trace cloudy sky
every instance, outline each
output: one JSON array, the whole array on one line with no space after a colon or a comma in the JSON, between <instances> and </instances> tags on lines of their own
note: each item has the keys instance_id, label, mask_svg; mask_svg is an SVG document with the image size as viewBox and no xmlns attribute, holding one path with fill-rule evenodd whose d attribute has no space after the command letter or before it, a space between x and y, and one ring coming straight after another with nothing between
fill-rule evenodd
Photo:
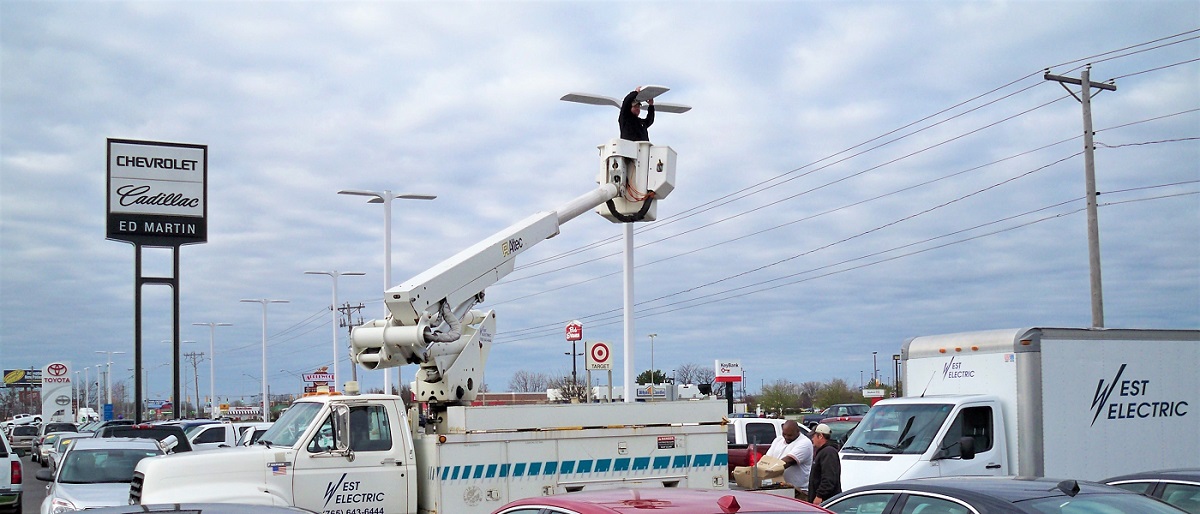
<instances>
[{"instance_id":1,"label":"cloudy sky","mask_svg":"<svg viewBox=\"0 0 1200 514\"><path fill-rule=\"evenodd\" d=\"M650 131L653 142L678 151L676 190L658 206L659 220L636 226L635 370L648 369L654 332L654 366L668 373L681 365L740 358L751 393L776 380L858 382L878 351L880 374L890 380L890 357L912 336L998 328L1091 325L1081 106L1043 71L1077 78L1090 62L1093 82L1115 80L1118 89L1097 94L1092 107L1106 327L1199 328L1200 312L1200 4L1195 1L931 2L32 2L3 0L0 17L0 368L40 367L54 359L92 368L113 354L114 380L132 380L135 255L132 245L105 239L106 137L197 144L208 146L208 242L180 249L181 328L186 351L210 353L208 321L234 324L216 329L216 391L221 398L253 395L261 386L262 307L239 299L283 299L268 309L268 380L274 392L300 390L300 374L331 362L330 279L304 271L365 271L339 280L339 301L362 305L367 320L383 315L383 209L337 190L365 189L438 195L434 201L397 200L393 205L393 282L398 283L536 211L552 210L595 187L598 145L617 135L616 109L558 101L568 91L620 96L642 83L669 86L663 101L693 105L689 114L660 114ZM486 370L490 389L505 391L514 372L570 373L564 323L581 319L585 338L622 346L622 228L589 212L519 258L515 273L489 289L483 307L497 310L499 333ZM162 286L146 287L143 339L152 399L169 391L170 293ZM170 276L170 251L146 249L145 275ZM381 372L359 372L365 388L382 386ZM199 364L201 392L209 391L207 360Z\"/></svg>"}]
</instances>

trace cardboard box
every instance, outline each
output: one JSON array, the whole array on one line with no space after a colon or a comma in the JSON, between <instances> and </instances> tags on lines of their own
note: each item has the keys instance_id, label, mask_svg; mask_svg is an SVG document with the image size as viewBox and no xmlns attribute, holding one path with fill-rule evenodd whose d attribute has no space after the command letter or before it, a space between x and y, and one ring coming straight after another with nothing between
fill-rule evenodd
<instances>
[{"instance_id":1,"label":"cardboard box","mask_svg":"<svg viewBox=\"0 0 1200 514\"><path fill-rule=\"evenodd\" d=\"M764 455L758 460L756 467L760 478L777 478L782 476L785 468L785 463L778 458Z\"/></svg>"},{"instance_id":2,"label":"cardboard box","mask_svg":"<svg viewBox=\"0 0 1200 514\"><path fill-rule=\"evenodd\" d=\"M766 476L762 470L755 467L745 466L734 467L733 475L735 482L739 488L753 490L774 487L782 483L782 470L780 469L779 474L775 476ZM772 466L769 462L767 466L769 470Z\"/></svg>"}]
</instances>

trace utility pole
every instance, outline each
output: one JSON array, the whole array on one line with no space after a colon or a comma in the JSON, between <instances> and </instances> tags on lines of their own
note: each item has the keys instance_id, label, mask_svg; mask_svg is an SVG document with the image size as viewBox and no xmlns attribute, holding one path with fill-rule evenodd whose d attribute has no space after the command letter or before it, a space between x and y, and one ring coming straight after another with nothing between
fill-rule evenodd
<instances>
[{"instance_id":1,"label":"utility pole","mask_svg":"<svg viewBox=\"0 0 1200 514\"><path fill-rule=\"evenodd\" d=\"M190 352L182 355L189 360L193 366L193 371L195 391L197 394L197 398L195 402L197 412L196 417L199 418L199 400L198 395L199 395L198 382L198 363L203 360L205 354L202 352Z\"/></svg>"},{"instance_id":2,"label":"utility pole","mask_svg":"<svg viewBox=\"0 0 1200 514\"><path fill-rule=\"evenodd\" d=\"M1104 328L1098 222L1097 207L1097 196L1095 180L1093 134L1091 108L1091 87L1103 90L1116 91L1116 86L1112 84L1094 83L1090 82L1090 65L1081 72L1081 79L1052 75L1047 71L1044 75L1045 80L1057 81L1081 103L1083 116L1086 199L1091 295L1092 328ZM1081 85L1081 94L1077 97L1065 84Z\"/></svg>"},{"instance_id":3,"label":"utility pole","mask_svg":"<svg viewBox=\"0 0 1200 514\"><path fill-rule=\"evenodd\" d=\"M342 307L338 307L338 311L343 315L339 320L339 326L348 328L348 341L350 340L349 337L355 327L363 324L361 313L365 306L361 303L355 306L345 303ZM357 382L357 366L351 361L352 380ZM357 321L353 318L357 314Z\"/></svg>"}]
</instances>

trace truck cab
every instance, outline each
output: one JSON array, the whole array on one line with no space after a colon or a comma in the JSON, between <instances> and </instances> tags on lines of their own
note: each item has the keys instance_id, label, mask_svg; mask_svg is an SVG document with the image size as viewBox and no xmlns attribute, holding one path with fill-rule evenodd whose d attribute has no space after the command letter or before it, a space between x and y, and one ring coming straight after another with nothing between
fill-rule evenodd
<instances>
[{"instance_id":1,"label":"truck cab","mask_svg":"<svg viewBox=\"0 0 1200 514\"><path fill-rule=\"evenodd\" d=\"M843 489L892 480L946 476L981 475L1010 475L1010 464L1002 403L999 397L988 395L957 395L891 399L881 401L871 408L847 440L840 453Z\"/></svg>"},{"instance_id":2,"label":"truck cab","mask_svg":"<svg viewBox=\"0 0 1200 514\"><path fill-rule=\"evenodd\" d=\"M282 415L254 446L229 448L218 452L199 452L144 460L137 466L130 500L142 503L168 503L211 501L300 506L318 512L343 510L349 507L373 509L377 512L416 512L414 452L406 414L398 397L387 395L363 395L359 396L320 396L300 399Z\"/></svg>"}]
</instances>

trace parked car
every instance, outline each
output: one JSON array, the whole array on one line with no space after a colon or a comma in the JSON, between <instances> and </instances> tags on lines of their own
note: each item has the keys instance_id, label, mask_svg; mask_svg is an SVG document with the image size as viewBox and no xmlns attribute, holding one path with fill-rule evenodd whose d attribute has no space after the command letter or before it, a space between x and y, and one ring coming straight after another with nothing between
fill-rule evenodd
<instances>
[{"instance_id":1,"label":"parked car","mask_svg":"<svg viewBox=\"0 0 1200 514\"><path fill-rule=\"evenodd\" d=\"M22 462L19 454L13 451L5 434L0 429L0 512L18 514L22 512L23 491L22 487L23 475Z\"/></svg>"},{"instance_id":2,"label":"parked car","mask_svg":"<svg viewBox=\"0 0 1200 514\"><path fill-rule=\"evenodd\" d=\"M89 423L86 427L86 431L94 432L98 432L103 428L109 426L120 426L137 424L135 420L127 419L114 419L116 420L97 421Z\"/></svg>"},{"instance_id":3,"label":"parked car","mask_svg":"<svg viewBox=\"0 0 1200 514\"><path fill-rule=\"evenodd\" d=\"M296 507L225 503L175 503L173 504L141 504L89 509L86 514L312 514L312 511L307 510Z\"/></svg>"},{"instance_id":4,"label":"parked car","mask_svg":"<svg viewBox=\"0 0 1200 514\"><path fill-rule=\"evenodd\" d=\"M35 475L38 480L49 482L46 497L41 506L40 514L46 514L128 504L129 490L137 463L144 458L163 455L164 451L158 442L145 439L121 438L82 438L75 441L63 456L62 464L56 472L41 470Z\"/></svg>"},{"instance_id":5,"label":"parked car","mask_svg":"<svg viewBox=\"0 0 1200 514\"><path fill-rule=\"evenodd\" d=\"M56 470L62 456L72 441L81 438L89 438L94 435L90 433L58 433L54 444L49 451L47 457L47 466L52 472Z\"/></svg>"},{"instance_id":6,"label":"parked car","mask_svg":"<svg viewBox=\"0 0 1200 514\"><path fill-rule=\"evenodd\" d=\"M169 453L177 453L193 451L185 433L181 426L175 425L135 424L137 425L112 425L101 428L96 434L97 438L123 437L128 438L150 438L165 443L170 436L175 438L167 444L165 450Z\"/></svg>"},{"instance_id":7,"label":"parked car","mask_svg":"<svg viewBox=\"0 0 1200 514\"><path fill-rule=\"evenodd\" d=\"M824 509L792 498L757 492L701 489L661 488L639 489L605 489L530 498L510 502L492 514L630 514L652 510L657 514L718 514L735 512L740 514L761 513L828 513Z\"/></svg>"},{"instance_id":8,"label":"parked car","mask_svg":"<svg viewBox=\"0 0 1200 514\"><path fill-rule=\"evenodd\" d=\"M35 425L17 425L12 428L10 439L10 443L14 451L21 455L27 455L32 453L34 442L39 438L39 428Z\"/></svg>"},{"instance_id":9,"label":"parked car","mask_svg":"<svg viewBox=\"0 0 1200 514\"><path fill-rule=\"evenodd\" d=\"M818 413L805 414L802 418L802 424L810 428L814 427L824 419L832 417L847 416L860 416L865 414L871 407L867 404L835 404Z\"/></svg>"},{"instance_id":10,"label":"parked car","mask_svg":"<svg viewBox=\"0 0 1200 514\"><path fill-rule=\"evenodd\" d=\"M42 425L40 429L40 435L44 436L44 435L56 432L78 432L78 427L76 424L68 422L50 422Z\"/></svg>"},{"instance_id":11,"label":"parked car","mask_svg":"<svg viewBox=\"0 0 1200 514\"><path fill-rule=\"evenodd\" d=\"M1115 486L1160 499L1174 506L1192 514L1200 514L1200 468L1191 468L1140 472L1110 478L1100 481L1106 484Z\"/></svg>"},{"instance_id":12,"label":"parked car","mask_svg":"<svg viewBox=\"0 0 1200 514\"><path fill-rule=\"evenodd\" d=\"M192 447L193 451L207 450L235 446L241 435L241 430L247 425L261 426L260 437L272 423L259 423L253 424L226 422L198 424L185 429Z\"/></svg>"},{"instance_id":13,"label":"parked car","mask_svg":"<svg viewBox=\"0 0 1200 514\"><path fill-rule=\"evenodd\" d=\"M780 419L758 418L736 418L728 420L727 429L727 461L729 476L732 480L734 468L742 466L753 466L757 461L759 456L766 454L772 443L777 437L782 436L782 425L786 420ZM811 429L800 424L801 436L806 437L811 437Z\"/></svg>"},{"instance_id":14,"label":"parked car","mask_svg":"<svg viewBox=\"0 0 1200 514\"><path fill-rule=\"evenodd\" d=\"M54 432L41 437L34 443L32 460L39 463L43 467L47 467L49 452L54 443L62 432Z\"/></svg>"},{"instance_id":15,"label":"parked car","mask_svg":"<svg viewBox=\"0 0 1200 514\"><path fill-rule=\"evenodd\" d=\"M840 447L844 445L850 433L863 418L860 414L855 416L841 416L830 418L826 418L820 421L820 424L824 424L830 427L831 431L830 438Z\"/></svg>"},{"instance_id":16,"label":"parked car","mask_svg":"<svg viewBox=\"0 0 1200 514\"><path fill-rule=\"evenodd\" d=\"M42 419L41 414L16 414L11 420L4 422L12 425L31 424L36 424L41 423Z\"/></svg>"},{"instance_id":17,"label":"parked car","mask_svg":"<svg viewBox=\"0 0 1200 514\"><path fill-rule=\"evenodd\" d=\"M235 423L238 431L238 436L235 442L235 446L248 446L253 444L274 424L271 422L247 422L243 423Z\"/></svg>"},{"instance_id":18,"label":"parked car","mask_svg":"<svg viewBox=\"0 0 1200 514\"><path fill-rule=\"evenodd\" d=\"M1158 500L1126 490L1098 483L1054 478L958 476L894 481L859 487L843 492L820 504L836 514L899 514L903 513L984 514L995 513L1018 514L1125 513L1152 514L1180 514L1181 511Z\"/></svg>"}]
</instances>

